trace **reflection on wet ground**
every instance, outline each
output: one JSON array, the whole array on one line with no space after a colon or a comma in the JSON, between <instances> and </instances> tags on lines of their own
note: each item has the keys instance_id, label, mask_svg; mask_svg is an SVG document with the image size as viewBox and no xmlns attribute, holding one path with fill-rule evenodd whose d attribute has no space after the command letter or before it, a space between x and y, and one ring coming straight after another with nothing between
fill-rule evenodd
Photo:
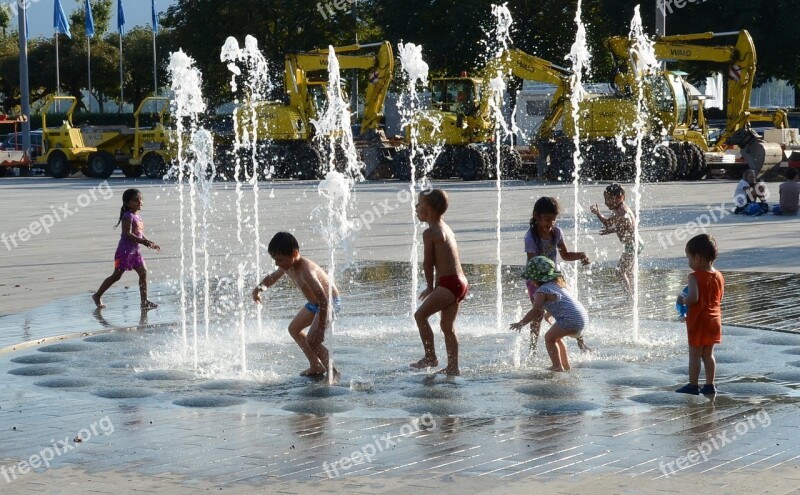
<instances>
[{"instance_id":1,"label":"reflection on wet ground","mask_svg":"<svg viewBox=\"0 0 800 495\"><path fill-rule=\"evenodd\" d=\"M286 284L268 292L261 329L252 315L246 316L247 373L242 374L238 297L226 292L230 281L217 281L208 340L201 324L196 347L190 323L185 344L175 294L160 293L161 308L143 315L111 293L108 310L94 313L84 305L58 303L2 322L11 326L4 343L18 335L18 323L25 320L27 331L77 335L70 339L42 342L0 355L0 374L8 377L0 388L0 418L25 430L23 444L4 453L22 458L55 434L44 426L50 418L59 418L59 430L110 414L120 423L113 439L95 443L64 462L91 463L101 470L134 466L144 474L173 473L213 479L219 483L261 483L269 479L320 479L328 476L322 465L358 449L374 435L390 434L409 443L349 472L368 476L383 473L424 472L433 477L453 472L520 479L555 469L572 473L613 468L660 476L657 460L675 458L711 433L763 410L783 426L795 428L800 392L800 335L737 327L737 323L791 331L798 320L788 299L797 295L798 276L727 274L724 343L717 348L719 394L715 397L680 395L672 391L687 380L685 327L675 321L674 296L682 286L686 271L648 271L642 275L642 321L638 340L631 339L631 318L610 269L584 273L579 291L593 318L585 336L593 351L581 354L570 340L568 344L573 371L559 374L543 371L550 364L542 345L531 353L529 336L508 331L507 326L530 307L514 266L504 269L504 317L499 329L495 319L494 266L467 266L472 291L459 320L462 377L452 378L410 370L408 364L421 356L422 347L410 316L412 305L408 264L383 263L359 266L336 276L345 306L327 343L344 376L333 386L297 376L307 363L285 330L289 320L304 301ZM757 439L766 445L758 455L783 463L799 458L793 447L780 447L765 436ZM397 434L410 418L436 417L436 428ZM440 332L435 333L441 365L446 358ZM121 440L137 447L135 453L124 455ZM752 286L773 297L753 298ZM8 432L2 432L0 442L10 446ZM784 438L789 428L774 434Z\"/></svg>"}]
</instances>

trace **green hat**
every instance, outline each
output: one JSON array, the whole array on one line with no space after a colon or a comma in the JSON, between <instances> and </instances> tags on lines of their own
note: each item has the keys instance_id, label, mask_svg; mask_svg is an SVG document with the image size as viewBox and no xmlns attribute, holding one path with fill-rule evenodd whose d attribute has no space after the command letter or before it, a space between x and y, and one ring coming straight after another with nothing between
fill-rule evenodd
<instances>
[{"instance_id":1,"label":"green hat","mask_svg":"<svg viewBox=\"0 0 800 495\"><path fill-rule=\"evenodd\" d=\"M526 266L522 271L521 275L524 279L537 282L548 282L556 279L561 276L561 272L557 271L554 263L550 258L542 256L537 256L529 260Z\"/></svg>"}]
</instances>

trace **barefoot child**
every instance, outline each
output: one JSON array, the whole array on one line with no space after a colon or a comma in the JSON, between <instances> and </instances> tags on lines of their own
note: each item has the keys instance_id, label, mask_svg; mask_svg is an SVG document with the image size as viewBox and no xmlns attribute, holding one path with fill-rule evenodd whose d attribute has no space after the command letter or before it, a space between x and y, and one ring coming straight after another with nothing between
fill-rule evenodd
<instances>
[{"instance_id":1,"label":"barefoot child","mask_svg":"<svg viewBox=\"0 0 800 495\"><path fill-rule=\"evenodd\" d=\"M260 285L253 289L252 296L257 303L262 303L261 292L274 284L285 274L292 280L308 301L289 324L288 331L309 361L309 368L301 372L300 376L320 376L329 371L329 379L333 382L338 381L339 373L329 359L329 352L323 344L326 331L332 318L332 309L338 310L340 302L338 289L330 283L328 276L316 263L299 255L299 245L292 233L280 232L273 236L268 246L268 251L278 268L263 279ZM303 331L309 327L307 334Z\"/></svg>"},{"instance_id":2,"label":"barefoot child","mask_svg":"<svg viewBox=\"0 0 800 495\"><path fill-rule=\"evenodd\" d=\"M570 252L565 243L562 230L555 224L560 211L560 205L555 197L540 197L534 205L532 216L530 220L530 227L527 232L524 241L528 261L535 256L546 256L553 261L554 265L558 266L557 258L559 253L565 261L581 261L582 265L587 265L591 262L585 252ZM538 325L535 331L532 325L531 330L531 350L535 350L539 336L539 329ZM527 287L529 297L533 300L533 295L536 290L536 286L532 282L528 282ZM583 351L589 351L581 336L578 341L579 348Z\"/></svg>"},{"instance_id":3,"label":"barefoot child","mask_svg":"<svg viewBox=\"0 0 800 495\"><path fill-rule=\"evenodd\" d=\"M688 296L679 295L677 302L688 306L688 313L686 319L689 348L689 383L676 390L677 393L698 394L716 394L715 380L716 364L713 352L714 345L721 343L721 302L724 292L724 277L712 266L717 257L717 247L714 238L706 233L694 237L688 241L685 250L689 266L693 271L688 277ZM701 390L698 384L701 365L701 360L705 371L705 383Z\"/></svg>"},{"instance_id":4,"label":"barefoot child","mask_svg":"<svg viewBox=\"0 0 800 495\"><path fill-rule=\"evenodd\" d=\"M144 224L141 218L137 213L143 206L142 192L136 189L127 189L123 194L119 220L115 227L122 224L121 237L114 258L114 272L104 280L99 288L91 297L98 308L104 308L101 298L110 287L121 278L125 271L134 270L139 276L139 285L142 309L154 309L158 305L148 300L147 295L147 270L139 246L141 244L158 252L161 247L144 237Z\"/></svg>"},{"instance_id":5,"label":"barefoot child","mask_svg":"<svg viewBox=\"0 0 800 495\"><path fill-rule=\"evenodd\" d=\"M415 209L418 219L429 226L423 233L424 255L423 266L427 287L419 297L423 301L414 315L422 341L425 354L423 358L410 365L414 368L421 369L439 366L435 351L433 331L427 319L436 312L441 312L440 326L444 335L448 361L446 367L438 372L453 376L460 374L458 359L458 343L454 323L457 316L460 304L467 294L468 285L461 266L456 240L452 230L444 221L443 216L448 207L448 197L445 191L438 189L421 192ZM438 278L434 287L434 273Z\"/></svg>"},{"instance_id":6,"label":"barefoot child","mask_svg":"<svg viewBox=\"0 0 800 495\"><path fill-rule=\"evenodd\" d=\"M625 203L625 191L618 183L608 185L604 193L605 204L612 212L611 217L605 217L599 210L598 204L592 205L590 209L605 226L598 234L603 235L616 233L624 248L616 270L617 277L629 298L633 298L633 281L634 253L641 254L644 244L635 234L636 225L638 221L632 211Z\"/></svg>"},{"instance_id":7,"label":"barefoot child","mask_svg":"<svg viewBox=\"0 0 800 495\"><path fill-rule=\"evenodd\" d=\"M546 309L553 316L555 322L544 336L547 350L552 363L550 370L559 372L569 370L570 366L563 338L569 336L577 339L581 337L588 321L588 316L586 310L581 303L571 296L565 288L566 284L560 272L556 270L552 260L543 256L537 256L529 260L522 274L523 278L536 285L537 289L531 299L533 307L521 321L510 325L510 329L518 331L527 324L532 323L537 334Z\"/></svg>"}]
</instances>

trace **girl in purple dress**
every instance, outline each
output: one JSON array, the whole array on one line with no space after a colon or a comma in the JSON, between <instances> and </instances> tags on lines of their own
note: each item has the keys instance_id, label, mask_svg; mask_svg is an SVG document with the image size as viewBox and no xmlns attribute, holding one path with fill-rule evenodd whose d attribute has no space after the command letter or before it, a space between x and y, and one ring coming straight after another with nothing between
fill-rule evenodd
<instances>
[{"instance_id":1,"label":"girl in purple dress","mask_svg":"<svg viewBox=\"0 0 800 495\"><path fill-rule=\"evenodd\" d=\"M122 199L123 205L120 212L120 216L117 226L122 224L121 237L114 258L114 272L102 282L101 286L92 297L98 308L106 307L101 300L102 295L116 282L120 279L125 271L134 270L139 276L139 284L141 299L141 308L146 309L156 308L157 304L147 300L147 273L144 261L138 245L142 244L159 252L161 247L144 237L144 225L142 219L137 214L143 204L141 192L136 189L128 189L123 194Z\"/></svg>"}]
</instances>

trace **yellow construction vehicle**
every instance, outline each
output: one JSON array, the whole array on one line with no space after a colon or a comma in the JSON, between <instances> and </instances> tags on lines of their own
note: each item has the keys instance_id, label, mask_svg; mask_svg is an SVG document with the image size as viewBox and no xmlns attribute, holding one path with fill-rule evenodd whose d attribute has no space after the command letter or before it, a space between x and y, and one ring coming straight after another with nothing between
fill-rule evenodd
<instances>
[{"instance_id":1,"label":"yellow construction vehicle","mask_svg":"<svg viewBox=\"0 0 800 495\"><path fill-rule=\"evenodd\" d=\"M728 75L726 110L727 119L725 128L713 142L709 137L703 110L702 98L692 98L680 71L667 71L663 75L668 83L672 101L672 112L662 112L660 116L674 141L669 145L675 151L679 161L677 178L701 179L709 172L703 152L723 152L725 145L739 145L749 168L759 172L765 164L771 166L781 162L783 155L780 146L756 138L746 129L752 121L769 121L779 128L789 128L786 111L750 107L750 99L755 79L757 58L754 44L747 30L716 33L710 32L655 37L654 50L657 59L667 61L694 61L720 64ZM607 45L615 59L625 68L620 71L617 84L617 88L631 86L631 41L626 37L613 37L607 40ZM731 45L703 44L720 37L737 36L735 44ZM666 102L669 107L669 97Z\"/></svg>"},{"instance_id":2,"label":"yellow construction vehicle","mask_svg":"<svg viewBox=\"0 0 800 495\"><path fill-rule=\"evenodd\" d=\"M257 154L270 164L273 177L290 177L302 179L315 179L321 177L323 170L322 156L314 141L315 133L312 122L319 114L326 96L329 49L317 49L307 52L290 53L285 56L284 101L263 101L249 102L238 110L234 118L242 123L237 127L242 130L250 112L255 112L257 123ZM384 102L394 70L394 62L391 44L387 41L381 43L348 45L334 48L341 70L354 70L369 71L369 83L366 90L364 111L356 146L367 167L364 175L368 176L384 158L391 158L394 148L387 143L379 128Z\"/></svg>"},{"instance_id":3,"label":"yellow construction vehicle","mask_svg":"<svg viewBox=\"0 0 800 495\"><path fill-rule=\"evenodd\" d=\"M43 153L37 159L37 163L45 166L46 175L56 178L63 178L79 171L88 176L107 177L113 172L114 162L109 163L107 155L99 154L97 148L85 146L81 130L72 125L72 116L77 104L76 98L64 96L49 96L41 109L43 136ZM59 127L47 127L47 114L56 102L68 102L67 120Z\"/></svg>"},{"instance_id":4,"label":"yellow construction vehicle","mask_svg":"<svg viewBox=\"0 0 800 495\"><path fill-rule=\"evenodd\" d=\"M167 171L168 165L172 163L176 156L174 129L168 128L165 124L165 119L170 107L170 99L163 97L148 97L143 100L134 114L134 141L131 156L128 162L130 168L139 167L148 178L153 179L163 178ZM150 126L142 126L142 114L149 114L155 117Z\"/></svg>"},{"instance_id":5,"label":"yellow construction vehicle","mask_svg":"<svg viewBox=\"0 0 800 495\"><path fill-rule=\"evenodd\" d=\"M481 77L435 78L431 80L431 105L415 125L418 144L424 147L443 145L443 149L436 159L430 174L434 177L460 177L466 180L493 178L496 174L495 165L499 148L501 177L514 177L522 172L522 158L511 145L495 143L496 118L491 107L490 81L497 77L515 76L521 79L551 83L557 88L545 120L549 122L558 122L563 111L563 98L568 87L569 70L516 49L509 49L490 61ZM405 150L397 153L396 174L402 181L410 178L410 151ZM555 124L541 126L550 132ZM409 144L411 130L407 129L406 140Z\"/></svg>"}]
</instances>

